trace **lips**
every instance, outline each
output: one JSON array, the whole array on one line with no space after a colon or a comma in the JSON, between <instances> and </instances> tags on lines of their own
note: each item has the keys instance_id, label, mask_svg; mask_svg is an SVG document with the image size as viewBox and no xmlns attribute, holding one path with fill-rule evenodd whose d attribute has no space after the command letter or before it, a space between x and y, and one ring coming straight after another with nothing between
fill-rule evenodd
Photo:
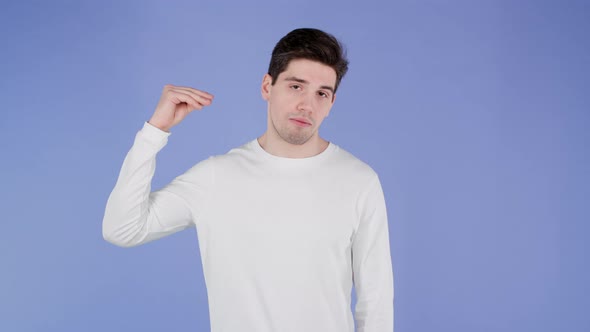
<instances>
[{"instance_id":1,"label":"lips","mask_svg":"<svg viewBox=\"0 0 590 332\"><path fill-rule=\"evenodd\" d=\"M306 127L311 126L311 122L305 118L299 117L293 117L295 118L290 118L289 120L296 125L302 127Z\"/></svg>"}]
</instances>

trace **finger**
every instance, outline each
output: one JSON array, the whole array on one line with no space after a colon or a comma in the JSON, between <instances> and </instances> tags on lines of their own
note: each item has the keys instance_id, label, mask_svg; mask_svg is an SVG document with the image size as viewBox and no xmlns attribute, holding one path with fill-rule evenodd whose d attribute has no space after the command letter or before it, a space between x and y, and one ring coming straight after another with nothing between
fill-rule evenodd
<instances>
[{"instance_id":1,"label":"finger","mask_svg":"<svg viewBox=\"0 0 590 332\"><path fill-rule=\"evenodd\" d=\"M207 92L200 90L187 87L176 87L177 90L180 91L191 94L195 98L204 99L209 100L211 103L214 97L213 95Z\"/></svg>"},{"instance_id":2,"label":"finger","mask_svg":"<svg viewBox=\"0 0 590 332\"><path fill-rule=\"evenodd\" d=\"M201 109L203 106L207 106L212 103L213 95L206 92L188 87L176 86L170 84L166 84L164 88L164 93L172 92L179 93L187 94L191 96L199 105L195 105L197 109Z\"/></svg>"},{"instance_id":3,"label":"finger","mask_svg":"<svg viewBox=\"0 0 590 332\"><path fill-rule=\"evenodd\" d=\"M172 90L168 92L168 97L171 102L177 105L181 103L185 103L191 107L188 108L192 108L191 111L195 109L202 109L205 105L196 100L189 94Z\"/></svg>"},{"instance_id":4,"label":"finger","mask_svg":"<svg viewBox=\"0 0 590 332\"><path fill-rule=\"evenodd\" d=\"M201 105L206 106L211 105L213 96L207 93L203 93L203 92L195 89L177 88L173 88L169 91L172 91L189 95L196 101L200 103ZM196 91L200 92L198 93L194 92Z\"/></svg>"},{"instance_id":5,"label":"finger","mask_svg":"<svg viewBox=\"0 0 590 332\"><path fill-rule=\"evenodd\" d=\"M183 86L178 86L168 85L173 89L180 90L184 91L188 93L195 94L207 99L212 99L215 97L210 93L205 91Z\"/></svg>"},{"instance_id":6,"label":"finger","mask_svg":"<svg viewBox=\"0 0 590 332\"><path fill-rule=\"evenodd\" d=\"M168 84L163 87L166 89L179 91L183 91L188 93L200 96L207 99L213 99L213 95L206 91L196 89L186 86L182 86L176 85Z\"/></svg>"}]
</instances>

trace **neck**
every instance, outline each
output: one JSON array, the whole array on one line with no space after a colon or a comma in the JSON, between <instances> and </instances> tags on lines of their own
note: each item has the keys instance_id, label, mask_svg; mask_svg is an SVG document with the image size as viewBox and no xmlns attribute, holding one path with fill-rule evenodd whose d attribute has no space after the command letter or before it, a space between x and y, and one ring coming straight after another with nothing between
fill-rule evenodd
<instances>
[{"instance_id":1,"label":"neck","mask_svg":"<svg viewBox=\"0 0 590 332\"><path fill-rule=\"evenodd\" d=\"M258 138L258 142L265 151L275 156L287 158L308 158L319 154L325 150L328 146L329 142L316 135L303 144L300 145L296 144L291 144L279 138L274 140L267 131L262 136Z\"/></svg>"}]
</instances>

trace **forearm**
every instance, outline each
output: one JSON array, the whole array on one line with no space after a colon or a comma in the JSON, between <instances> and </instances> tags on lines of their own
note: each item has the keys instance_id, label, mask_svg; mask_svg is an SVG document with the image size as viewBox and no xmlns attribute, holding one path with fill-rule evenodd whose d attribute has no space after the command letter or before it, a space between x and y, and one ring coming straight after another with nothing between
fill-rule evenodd
<instances>
[{"instance_id":1,"label":"forearm","mask_svg":"<svg viewBox=\"0 0 590 332\"><path fill-rule=\"evenodd\" d=\"M167 216L165 212L179 204L173 194L162 192L151 193L151 182L155 172L156 162L156 155L166 144L169 133L165 133L145 123L143 129L137 133L133 146L127 154L124 161L116 184L107 201L103 223L103 237L109 242L119 246L127 247L139 245L174 232L185 227L190 216L182 206L177 211L185 214L175 218L182 221L175 223L169 223L161 219Z\"/></svg>"},{"instance_id":2,"label":"forearm","mask_svg":"<svg viewBox=\"0 0 590 332\"><path fill-rule=\"evenodd\" d=\"M392 332L394 316L393 300L394 296L393 277L389 238L387 215L384 199L380 184L377 180L371 187L362 204L362 211L359 226L353 240L353 278L357 296L357 303L355 309L355 318L358 332Z\"/></svg>"},{"instance_id":3,"label":"forearm","mask_svg":"<svg viewBox=\"0 0 590 332\"><path fill-rule=\"evenodd\" d=\"M377 243L371 254L371 259L366 259L364 263L359 263L357 267L357 273L355 282L355 286L357 297L357 302L355 308L355 317L358 332L393 332L394 310L394 286L393 275L389 251L389 246L385 247L385 240L381 239L381 244Z\"/></svg>"}]
</instances>

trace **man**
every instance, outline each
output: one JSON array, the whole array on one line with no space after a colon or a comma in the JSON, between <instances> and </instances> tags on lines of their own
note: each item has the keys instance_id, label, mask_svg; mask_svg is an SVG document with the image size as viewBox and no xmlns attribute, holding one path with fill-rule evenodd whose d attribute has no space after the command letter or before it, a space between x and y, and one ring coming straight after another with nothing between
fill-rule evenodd
<instances>
[{"instance_id":1,"label":"man","mask_svg":"<svg viewBox=\"0 0 590 332\"><path fill-rule=\"evenodd\" d=\"M391 332L393 328L393 280L385 203L379 179L371 168L334 144L320 137L318 130L334 103L338 86L348 67L341 45L333 36L317 29L297 29L284 36L274 47L268 73L262 78L261 95L267 102L267 130L262 136L224 155L212 157L199 163L160 190L149 193L155 167L156 155L167 143L170 129L194 110L210 105L213 100L212 94L191 88L167 85L152 117L137 134L133 146L125 158L117 183L107 203L103 224L103 235L107 241L120 246L136 246L193 226L197 229L210 310L211 330L215 332L332 332L354 331L354 320L359 332ZM350 294L354 283L357 301L353 320Z\"/></svg>"}]
</instances>

